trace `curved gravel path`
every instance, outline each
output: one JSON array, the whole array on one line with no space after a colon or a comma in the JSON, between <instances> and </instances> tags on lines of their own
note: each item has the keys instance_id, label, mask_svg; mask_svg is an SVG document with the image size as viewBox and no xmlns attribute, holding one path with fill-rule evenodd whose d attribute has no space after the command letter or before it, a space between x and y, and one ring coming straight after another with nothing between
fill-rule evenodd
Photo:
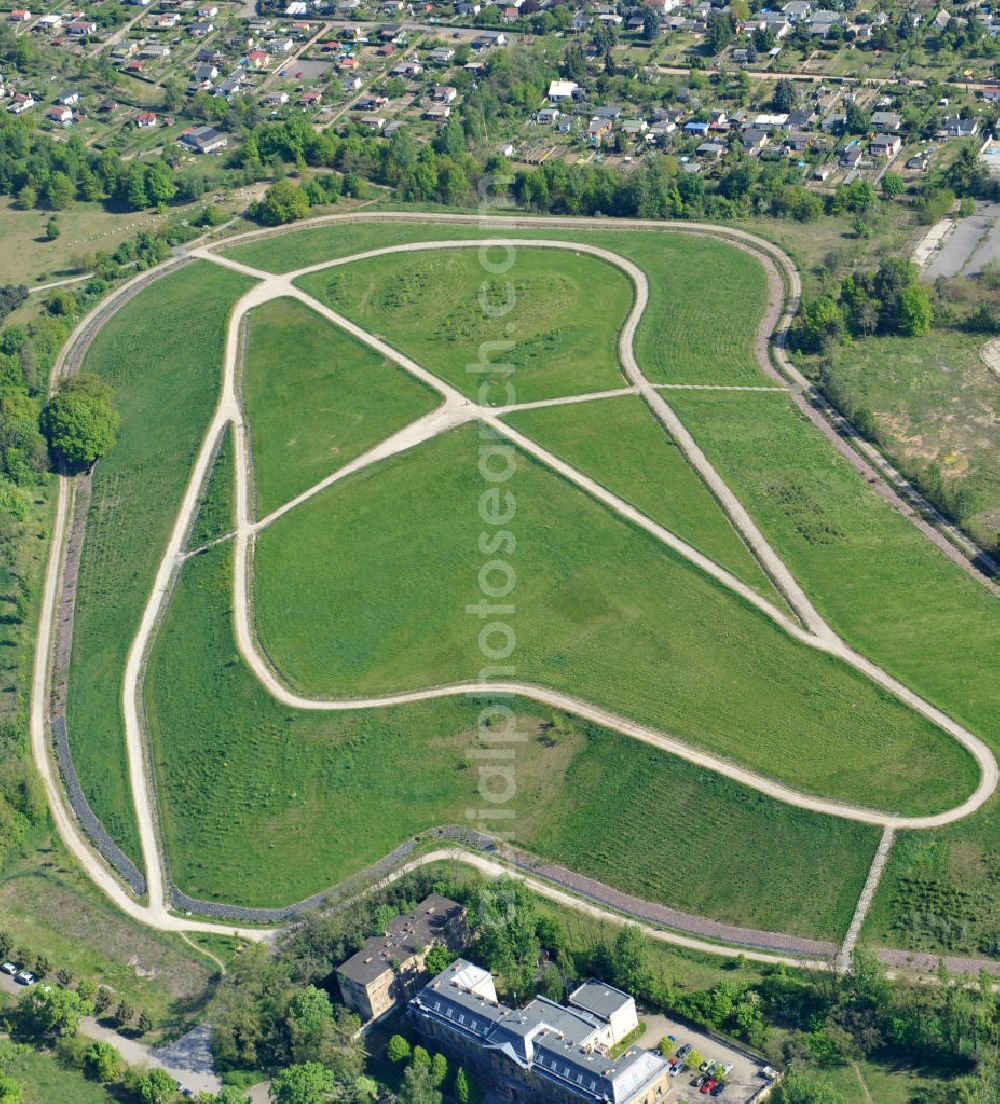
<instances>
[{"instance_id":1,"label":"curved gravel path","mask_svg":"<svg viewBox=\"0 0 1000 1104\"><path fill-rule=\"evenodd\" d=\"M520 245L586 251L624 270L635 282L636 300L620 338L621 359L632 390L642 396L716 496L806 629L681 540L504 424L496 408L480 408L433 375L293 287L291 281L304 273L387 253L479 246L482 241L443 241L390 247L276 276L215 254L206 246L190 253L248 274L261 281L240 299L229 321L223 386L216 412L197 459L127 663L124 698L130 780L149 886L147 906L132 900L88 846L64 807L45 747L45 703L52 618L65 520L65 487L61 487L38 641L32 702L32 742L60 834L89 875L116 904L134 918L162 930L239 932L248 938L263 939L266 933L174 916L167 906L137 693L145 656L184 552L184 542L220 431L233 422L238 476L236 551L237 638L245 660L278 699L303 709L358 709L467 693L472 689L521 694L611 727L802 808L892 828L932 827L958 820L980 807L995 790L999 774L993 754L979 739L844 644L824 622L801 588L654 386L642 374L633 356L632 338L648 298L648 284L642 270L612 252L583 243L523 239ZM484 420L557 470L571 472L576 483L636 525L659 530L655 535L765 612L795 637L850 664L957 739L976 759L982 776L974 793L961 805L930 817L904 818L803 794L597 707L545 688L517 683L459 684L376 698L324 702L290 694L255 649L247 601L248 555L254 532L332 481L473 418ZM281 294L300 298L437 390L443 397L442 405L261 522L250 522L246 431L235 385L242 321L249 310ZM769 264L798 275L780 250L744 231L701 224L679 224L676 229L728 239ZM785 309L772 281L771 301L758 335L758 353L766 357L768 335L786 323L795 308L795 290ZM613 220L559 219L503 220L502 224L611 227ZM463 222L463 216L402 216L400 220ZM112 307L110 301L100 307L103 319ZM630 221L621 225L640 229L644 224ZM367 220L386 220L383 213Z\"/></svg>"}]
</instances>

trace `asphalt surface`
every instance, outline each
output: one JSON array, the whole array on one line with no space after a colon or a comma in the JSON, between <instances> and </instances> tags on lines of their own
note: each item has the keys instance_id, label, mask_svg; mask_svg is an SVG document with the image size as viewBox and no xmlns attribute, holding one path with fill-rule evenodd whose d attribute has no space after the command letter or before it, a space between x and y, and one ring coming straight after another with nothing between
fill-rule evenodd
<instances>
[{"instance_id":1,"label":"asphalt surface","mask_svg":"<svg viewBox=\"0 0 1000 1104\"><path fill-rule=\"evenodd\" d=\"M1000 203L977 202L975 214L966 218L957 220L954 230L948 235L943 244L931 257L924 271L923 280L931 283L939 277L950 279L960 276L970 279L976 278L990 261L1000 260Z\"/></svg>"}]
</instances>

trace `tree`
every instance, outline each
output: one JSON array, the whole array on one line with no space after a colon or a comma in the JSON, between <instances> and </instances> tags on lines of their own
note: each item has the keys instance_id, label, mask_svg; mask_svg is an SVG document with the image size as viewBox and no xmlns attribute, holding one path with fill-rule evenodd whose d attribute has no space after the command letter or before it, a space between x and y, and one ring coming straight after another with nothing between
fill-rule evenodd
<instances>
[{"instance_id":1,"label":"tree","mask_svg":"<svg viewBox=\"0 0 1000 1104\"><path fill-rule=\"evenodd\" d=\"M445 943L434 943L427 955L425 961L425 967L430 974L434 976L444 971L457 957Z\"/></svg>"},{"instance_id":2,"label":"tree","mask_svg":"<svg viewBox=\"0 0 1000 1104\"><path fill-rule=\"evenodd\" d=\"M81 1018L92 1013L92 1006L73 991L54 986L39 987L29 991L22 999L19 1006L21 1021L26 1030L37 1036L55 1035L62 1036L75 1034Z\"/></svg>"},{"instance_id":3,"label":"tree","mask_svg":"<svg viewBox=\"0 0 1000 1104\"><path fill-rule=\"evenodd\" d=\"M394 1064L401 1064L410 1058L412 1052L409 1042L402 1036L396 1033L389 1041L387 1048L387 1055L390 1061Z\"/></svg>"},{"instance_id":4,"label":"tree","mask_svg":"<svg viewBox=\"0 0 1000 1104\"><path fill-rule=\"evenodd\" d=\"M398 1104L441 1104L443 1098L441 1092L434 1086L431 1067L414 1063L407 1068L404 1074L401 1090L397 1096Z\"/></svg>"},{"instance_id":5,"label":"tree","mask_svg":"<svg viewBox=\"0 0 1000 1104\"><path fill-rule=\"evenodd\" d=\"M703 1055L696 1049L692 1049L687 1055L684 1060L685 1064L691 1069L697 1069L703 1063L704 1059Z\"/></svg>"},{"instance_id":6,"label":"tree","mask_svg":"<svg viewBox=\"0 0 1000 1104\"><path fill-rule=\"evenodd\" d=\"M315 1061L292 1066L278 1072L271 1081L270 1098L273 1104L320 1104L331 1097L336 1089L336 1083L333 1073Z\"/></svg>"},{"instance_id":7,"label":"tree","mask_svg":"<svg viewBox=\"0 0 1000 1104\"><path fill-rule=\"evenodd\" d=\"M439 1053L435 1053L432 1059L431 1066L431 1077L434 1088L441 1088L446 1080L448 1073L448 1063L445 1055Z\"/></svg>"},{"instance_id":8,"label":"tree","mask_svg":"<svg viewBox=\"0 0 1000 1104\"><path fill-rule=\"evenodd\" d=\"M125 203L129 210L136 211L142 210L150 205L146 184L147 176L145 167L142 162L135 160L130 163L123 185L124 192L123 197Z\"/></svg>"},{"instance_id":9,"label":"tree","mask_svg":"<svg viewBox=\"0 0 1000 1104\"><path fill-rule=\"evenodd\" d=\"M777 1104L844 1104L844 1099L829 1083L808 1075L791 1070L781 1083L776 1086L772 1099Z\"/></svg>"},{"instance_id":10,"label":"tree","mask_svg":"<svg viewBox=\"0 0 1000 1104\"><path fill-rule=\"evenodd\" d=\"M616 938L612 953L614 972L613 982L619 987L629 993L638 996L649 991L652 978L646 962L647 939L637 926L629 924L623 927Z\"/></svg>"},{"instance_id":11,"label":"tree","mask_svg":"<svg viewBox=\"0 0 1000 1104\"><path fill-rule=\"evenodd\" d=\"M901 195L905 191L905 186L903 180L897 173L891 172L887 172L882 176L881 186L884 195L891 198Z\"/></svg>"},{"instance_id":12,"label":"tree","mask_svg":"<svg viewBox=\"0 0 1000 1104\"><path fill-rule=\"evenodd\" d=\"M933 311L927 290L922 285L914 283L904 288L901 294L899 306L900 312L898 332L903 336L913 337L926 335L930 331L933 321Z\"/></svg>"},{"instance_id":13,"label":"tree","mask_svg":"<svg viewBox=\"0 0 1000 1104\"><path fill-rule=\"evenodd\" d=\"M84 1067L86 1074L95 1080L106 1083L116 1083L122 1080L125 1070L124 1060L116 1048L108 1042L96 1041L91 1044L84 1053Z\"/></svg>"},{"instance_id":14,"label":"tree","mask_svg":"<svg viewBox=\"0 0 1000 1104\"><path fill-rule=\"evenodd\" d=\"M455 1096L458 1104L469 1104L471 1095L468 1077L464 1068L459 1068L456 1076L455 1085Z\"/></svg>"},{"instance_id":15,"label":"tree","mask_svg":"<svg viewBox=\"0 0 1000 1104\"><path fill-rule=\"evenodd\" d=\"M265 225L282 225L303 217L309 212L309 198L302 188L288 181L279 181L268 188L261 203L254 205L254 216Z\"/></svg>"},{"instance_id":16,"label":"tree","mask_svg":"<svg viewBox=\"0 0 1000 1104\"><path fill-rule=\"evenodd\" d=\"M125 1079L125 1087L143 1104L169 1104L176 1095L177 1089L175 1081L164 1069L158 1067L145 1070L129 1070Z\"/></svg>"},{"instance_id":17,"label":"tree","mask_svg":"<svg viewBox=\"0 0 1000 1104\"><path fill-rule=\"evenodd\" d=\"M46 227L46 237L48 241L55 241L60 235L60 228L58 222L54 217L48 220Z\"/></svg>"},{"instance_id":18,"label":"tree","mask_svg":"<svg viewBox=\"0 0 1000 1104\"><path fill-rule=\"evenodd\" d=\"M120 1026L128 1026L131 1022L135 1014L135 1009L127 1000L123 999L118 1003L115 1013L115 1018Z\"/></svg>"},{"instance_id":19,"label":"tree","mask_svg":"<svg viewBox=\"0 0 1000 1104\"><path fill-rule=\"evenodd\" d=\"M708 18L705 39L706 47L711 55L717 55L732 41L735 32L732 18L728 13L717 10L713 10Z\"/></svg>"},{"instance_id":20,"label":"tree","mask_svg":"<svg viewBox=\"0 0 1000 1104\"><path fill-rule=\"evenodd\" d=\"M110 389L95 377L81 375L64 380L58 393L51 399L42 412L40 426L56 459L70 468L84 467L94 463L114 445L120 420L119 416L112 406ZM129 1020L135 1012L129 1008Z\"/></svg>"},{"instance_id":21,"label":"tree","mask_svg":"<svg viewBox=\"0 0 1000 1104\"><path fill-rule=\"evenodd\" d=\"M793 108L796 101L796 94L792 82L786 78L781 78L776 83L773 95L772 102L775 112L788 114Z\"/></svg>"},{"instance_id":22,"label":"tree","mask_svg":"<svg viewBox=\"0 0 1000 1104\"><path fill-rule=\"evenodd\" d=\"M22 1104L23 1098L22 1086L13 1078L7 1075L0 1075L0 1104Z\"/></svg>"},{"instance_id":23,"label":"tree","mask_svg":"<svg viewBox=\"0 0 1000 1104\"><path fill-rule=\"evenodd\" d=\"M250 1097L241 1089L235 1086L224 1086L214 1097L213 1104L250 1104Z\"/></svg>"},{"instance_id":24,"label":"tree","mask_svg":"<svg viewBox=\"0 0 1000 1104\"><path fill-rule=\"evenodd\" d=\"M140 1011L137 1023L137 1029L141 1035L148 1034L153 1028L154 1024L152 1019L147 1012L144 1010Z\"/></svg>"},{"instance_id":25,"label":"tree","mask_svg":"<svg viewBox=\"0 0 1000 1104\"><path fill-rule=\"evenodd\" d=\"M65 173L57 171L53 173L46 185L45 190L46 203L51 209L56 211L63 210L71 204L75 196L76 190L76 185L73 179Z\"/></svg>"},{"instance_id":26,"label":"tree","mask_svg":"<svg viewBox=\"0 0 1000 1104\"><path fill-rule=\"evenodd\" d=\"M17 196L18 207L22 210L28 210L34 208L37 202L38 196L37 190L29 184L26 184L19 189Z\"/></svg>"}]
</instances>

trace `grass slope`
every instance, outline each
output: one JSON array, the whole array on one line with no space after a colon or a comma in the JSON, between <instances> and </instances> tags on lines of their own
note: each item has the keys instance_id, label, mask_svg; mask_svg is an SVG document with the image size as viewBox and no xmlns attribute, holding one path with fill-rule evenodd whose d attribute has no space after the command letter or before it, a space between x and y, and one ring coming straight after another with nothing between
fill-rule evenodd
<instances>
[{"instance_id":1,"label":"grass slope","mask_svg":"<svg viewBox=\"0 0 1000 1104\"><path fill-rule=\"evenodd\" d=\"M135 296L102 327L87 355L83 370L99 375L111 385L122 423L116 448L96 467L78 585L67 709L68 729L77 770L93 809L125 850L137 858L139 846L128 789L120 698L126 656L219 389L226 317L235 299L252 284L247 278L200 260L166 275Z\"/></svg>"},{"instance_id":2,"label":"grass slope","mask_svg":"<svg viewBox=\"0 0 1000 1104\"><path fill-rule=\"evenodd\" d=\"M397 367L295 300L285 297L267 303L252 311L243 383L245 401L251 429L259 517L267 514L410 422L432 409L440 402L437 395Z\"/></svg>"},{"instance_id":3,"label":"grass slope","mask_svg":"<svg viewBox=\"0 0 1000 1104\"><path fill-rule=\"evenodd\" d=\"M555 230L523 228L483 229L465 224L414 224L368 223L332 225L295 231L259 242L232 247L226 254L268 270L284 271L402 242L441 240L472 240L503 235L519 238L555 239L588 242L608 248L636 262L646 273L650 287L650 304L636 332L636 353L645 372L656 382L759 384L768 382L755 363L754 334L767 302L767 284L763 269L754 258L725 242L672 230L581 230L568 226ZM330 275L320 273L302 280L303 285L323 289ZM490 257L502 262L502 253Z\"/></svg>"},{"instance_id":4,"label":"grass slope","mask_svg":"<svg viewBox=\"0 0 1000 1104\"><path fill-rule=\"evenodd\" d=\"M1000 646L1000 607L986 590L940 553L836 455L819 433L789 405L768 396L672 395L674 405L712 461L756 517L764 531L826 616L850 642L1000 750L1000 683L995 662ZM968 953L991 947L1000 952L1000 891L996 856L1000 855L1000 803L994 798L980 813L942 831L901 838L895 849L865 930L875 940L928 949L961 949Z\"/></svg>"},{"instance_id":5,"label":"grass slope","mask_svg":"<svg viewBox=\"0 0 1000 1104\"><path fill-rule=\"evenodd\" d=\"M111 1104L120 1098L107 1087L87 1079L81 1070L64 1067L53 1053L31 1049L15 1058L6 1073L22 1086L23 1095L17 1098L20 1104Z\"/></svg>"},{"instance_id":6,"label":"grass slope","mask_svg":"<svg viewBox=\"0 0 1000 1104\"><path fill-rule=\"evenodd\" d=\"M464 822L467 808L480 806L478 771L469 767L469 754L480 742L475 701L455 699L384 710L325 714L290 710L271 699L241 662L232 639L230 549L223 545L186 563L151 660L146 696L172 877L191 893L251 904L281 904L310 894L367 866L412 834L441 823ZM695 912L714 910L720 919L836 939L844 930L877 839L871 830L788 808L615 734L563 720L550 730L551 715L529 701L512 701L524 740L517 744L515 820L511 825L519 842L549 858L588 871L610 884ZM696 857L699 878L676 877L677 855ZM770 886L763 894L744 892L743 871ZM609 822L584 812L607 807ZM814 885L817 865L825 869L822 887Z\"/></svg>"},{"instance_id":7,"label":"grass slope","mask_svg":"<svg viewBox=\"0 0 1000 1104\"><path fill-rule=\"evenodd\" d=\"M623 396L585 404L529 410L509 416L505 421L630 503L774 601L782 602L768 579L703 482L639 396Z\"/></svg>"},{"instance_id":8,"label":"grass slope","mask_svg":"<svg viewBox=\"0 0 1000 1104\"><path fill-rule=\"evenodd\" d=\"M231 425L227 424L223 432L221 443L198 502L197 511L187 545L189 550L197 549L225 535L233 530L235 522L235 480L234 455Z\"/></svg>"},{"instance_id":9,"label":"grass slope","mask_svg":"<svg viewBox=\"0 0 1000 1104\"><path fill-rule=\"evenodd\" d=\"M893 809L926 810L947 806L973 788L973 764L958 745L841 664L790 639L769 621L666 549L530 460L519 456L517 472L505 486L515 497L516 589L504 600L515 603L516 651L511 660L518 678L544 683L594 700L804 789ZM485 662L477 641L482 623L465 608L481 598L476 576L485 557L476 550L483 526L476 507L485 484L477 468L478 430L467 426L353 477L286 515L258 536L256 594L258 627L263 647L288 680L312 693L353 696L474 678ZM316 571L319 562L335 564L335 570Z\"/></svg>"},{"instance_id":10,"label":"grass slope","mask_svg":"<svg viewBox=\"0 0 1000 1104\"><path fill-rule=\"evenodd\" d=\"M519 402L624 386L617 355L617 333L632 303L632 284L620 270L592 257L568 252L517 248L512 265L502 275L492 276L482 263L477 249L467 249L381 256L300 279L304 289L467 394L476 398L485 376L474 370L489 342L496 346L481 359L514 366L507 377ZM512 402L511 394L500 385L484 400L497 405Z\"/></svg>"}]
</instances>

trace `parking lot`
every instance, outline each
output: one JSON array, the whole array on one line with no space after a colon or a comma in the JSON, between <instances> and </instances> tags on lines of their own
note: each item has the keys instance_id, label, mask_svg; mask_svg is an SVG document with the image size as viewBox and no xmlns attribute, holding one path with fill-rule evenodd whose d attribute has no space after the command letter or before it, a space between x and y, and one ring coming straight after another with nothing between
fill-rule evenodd
<instances>
[{"instance_id":1,"label":"parking lot","mask_svg":"<svg viewBox=\"0 0 1000 1104\"><path fill-rule=\"evenodd\" d=\"M648 1027L637 1045L654 1050L662 1038L669 1035L674 1043L670 1053L676 1053L676 1048L688 1043L707 1059L711 1059L720 1065L732 1064L733 1068L726 1078L726 1089L721 1096L714 1098L703 1094L690 1083L696 1072L690 1069L673 1078L675 1095L672 1099L689 1104L717 1099L728 1104L746 1104L769 1083L760 1075L764 1064L750 1059L740 1052L698 1031L662 1015L644 1015L639 1018Z\"/></svg>"},{"instance_id":2,"label":"parking lot","mask_svg":"<svg viewBox=\"0 0 1000 1104\"><path fill-rule=\"evenodd\" d=\"M957 220L954 228L929 260L921 277L928 283L940 276L950 279L960 275L966 278L973 278L980 273L985 265L991 261L1000 258L1000 204L977 202L975 214L966 218Z\"/></svg>"}]
</instances>

